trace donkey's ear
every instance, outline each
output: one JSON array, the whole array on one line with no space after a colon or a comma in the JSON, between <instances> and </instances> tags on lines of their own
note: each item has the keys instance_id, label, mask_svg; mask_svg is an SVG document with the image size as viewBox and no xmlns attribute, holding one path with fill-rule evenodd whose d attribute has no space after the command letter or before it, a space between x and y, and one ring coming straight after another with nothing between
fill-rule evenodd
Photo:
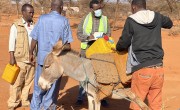
<instances>
[{"instance_id":1,"label":"donkey's ear","mask_svg":"<svg viewBox=\"0 0 180 110\"><path fill-rule=\"evenodd\" d=\"M57 56L61 53L63 47L62 40L60 40L53 46L53 50L52 53Z\"/></svg>"},{"instance_id":2,"label":"donkey's ear","mask_svg":"<svg viewBox=\"0 0 180 110\"><path fill-rule=\"evenodd\" d=\"M53 55L52 53L51 53L47 55L44 62L44 67L45 69L50 67L53 62L54 62Z\"/></svg>"}]
</instances>

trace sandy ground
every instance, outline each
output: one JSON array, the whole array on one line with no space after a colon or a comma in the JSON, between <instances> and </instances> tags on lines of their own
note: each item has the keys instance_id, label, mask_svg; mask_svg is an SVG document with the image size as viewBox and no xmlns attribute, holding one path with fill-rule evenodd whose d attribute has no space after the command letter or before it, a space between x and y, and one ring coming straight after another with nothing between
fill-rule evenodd
<instances>
[{"instance_id":1,"label":"sandy ground","mask_svg":"<svg viewBox=\"0 0 180 110\"><path fill-rule=\"evenodd\" d=\"M179 110L180 106L180 64L179 66L180 58L180 52L178 48L179 46L180 48L180 35L172 36L168 36L169 31L167 30L163 30L162 32L163 46L165 54L164 58L165 78L163 90L163 110ZM66 76L64 76L62 81L61 84L61 89L59 93L58 104L58 106L62 106L66 110L87 110L87 98L85 101L84 105L80 107L75 107L75 102L77 97L78 91L78 82ZM0 76L1 76L5 67L9 60L8 47L9 31L11 24L16 17L12 16L8 16L4 15L5 16L1 16L0 27ZM7 110L7 102L9 95L9 84L6 82L1 78L0 79L0 110ZM120 100L108 99L110 106L107 108L103 108L102 106L101 110L128 110L129 102L125 100ZM72 44L72 48L78 51L79 49L80 43L76 38L76 28L75 28L79 22L79 19L75 18L71 18L70 23L72 27L73 37L74 37L74 41ZM123 26L123 21L116 23L120 30L114 31L112 33L112 37L117 41L121 33ZM20 107L16 109L19 110L29 110L28 106L27 108ZM31 98L32 96L33 86L32 88L29 97Z\"/></svg>"}]
</instances>

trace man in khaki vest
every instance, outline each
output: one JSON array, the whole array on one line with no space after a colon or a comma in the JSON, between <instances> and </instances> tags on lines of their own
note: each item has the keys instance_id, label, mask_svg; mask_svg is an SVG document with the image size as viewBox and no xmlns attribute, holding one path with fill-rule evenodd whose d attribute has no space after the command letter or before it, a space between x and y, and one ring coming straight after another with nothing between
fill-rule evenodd
<instances>
[{"instance_id":1,"label":"man in khaki vest","mask_svg":"<svg viewBox=\"0 0 180 110\"><path fill-rule=\"evenodd\" d=\"M28 4L24 4L22 7L21 12L22 10L22 18L19 19L12 24L10 31L9 46L10 60L9 64L13 65L17 64L20 68L20 71L16 80L14 84L12 85L10 85L10 96L8 102L8 108L9 110L13 110L21 103L22 106L29 106L30 104L28 97L30 88L33 82L34 76L34 64L30 63L29 58L29 45L31 41L31 37L29 36L33 28L33 21L32 19L34 14L34 10L32 5Z\"/></svg>"},{"instance_id":2,"label":"man in khaki vest","mask_svg":"<svg viewBox=\"0 0 180 110\"><path fill-rule=\"evenodd\" d=\"M111 32L107 17L107 16L102 15L102 5L100 1L98 0L92 0L89 4L89 6L91 10L91 12L90 12L83 18L78 26L77 36L78 38L81 42L81 53L80 51L81 57L86 57L85 53L89 46L93 44L95 40L103 36L104 35L111 36ZM81 83L79 87L79 91L78 98L76 104L78 106L83 104L83 97L85 93L84 89L82 88ZM108 105L109 104L105 101L107 100L102 100L101 103L102 106L107 107Z\"/></svg>"}]
</instances>

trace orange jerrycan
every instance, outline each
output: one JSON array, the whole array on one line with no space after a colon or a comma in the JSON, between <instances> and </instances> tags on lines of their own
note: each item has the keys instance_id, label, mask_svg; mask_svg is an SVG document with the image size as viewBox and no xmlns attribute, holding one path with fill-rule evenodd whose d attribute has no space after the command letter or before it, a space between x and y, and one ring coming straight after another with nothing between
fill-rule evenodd
<instances>
[{"instance_id":1,"label":"orange jerrycan","mask_svg":"<svg viewBox=\"0 0 180 110\"><path fill-rule=\"evenodd\" d=\"M10 83L10 84L14 84L14 83L16 80L20 70L20 69L15 63L13 66L9 64L7 64L5 68L4 72L2 76L2 80L3 79Z\"/></svg>"}]
</instances>

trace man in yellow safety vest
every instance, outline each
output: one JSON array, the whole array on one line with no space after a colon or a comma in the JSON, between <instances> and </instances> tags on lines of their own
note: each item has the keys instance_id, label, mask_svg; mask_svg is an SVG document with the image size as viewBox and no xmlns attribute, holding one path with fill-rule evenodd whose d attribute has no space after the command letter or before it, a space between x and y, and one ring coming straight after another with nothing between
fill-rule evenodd
<instances>
[{"instance_id":1,"label":"man in yellow safety vest","mask_svg":"<svg viewBox=\"0 0 180 110\"><path fill-rule=\"evenodd\" d=\"M98 0L92 0L89 5L89 6L91 10L91 12L90 12L84 17L83 18L78 26L78 30L77 35L78 38L81 42L81 57L85 57L85 52L88 47L99 37L103 37L101 36L104 35L110 36L111 34L111 32L107 17L107 16L102 15L102 6Z\"/></svg>"},{"instance_id":2,"label":"man in yellow safety vest","mask_svg":"<svg viewBox=\"0 0 180 110\"><path fill-rule=\"evenodd\" d=\"M78 38L81 42L81 57L86 57L85 54L86 51L89 46L91 46L95 40L99 38L105 36L103 35L111 36L111 32L107 17L107 16L102 15L102 4L97 0L92 0L89 4L89 6L91 10L91 12L90 12L84 17L83 18L78 26L77 36ZM82 85L80 84L78 100L77 99L76 105L82 105L83 103L83 97L85 93L84 89L80 86ZM108 106L108 102L107 104L106 100L102 100L101 103L102 106Z\"/></svg>"}]
</instances>

